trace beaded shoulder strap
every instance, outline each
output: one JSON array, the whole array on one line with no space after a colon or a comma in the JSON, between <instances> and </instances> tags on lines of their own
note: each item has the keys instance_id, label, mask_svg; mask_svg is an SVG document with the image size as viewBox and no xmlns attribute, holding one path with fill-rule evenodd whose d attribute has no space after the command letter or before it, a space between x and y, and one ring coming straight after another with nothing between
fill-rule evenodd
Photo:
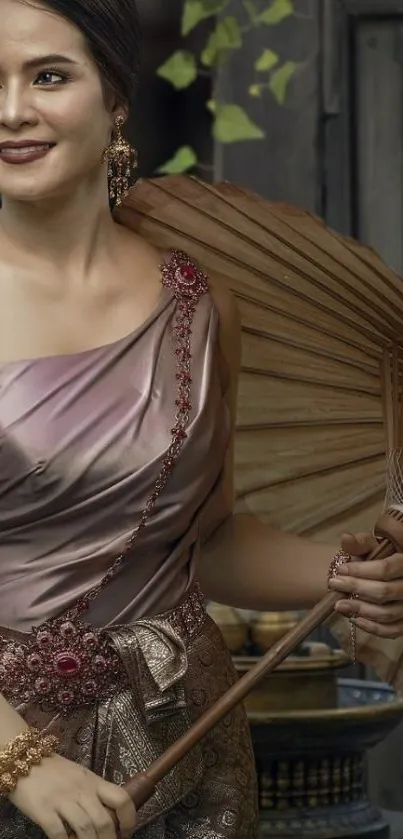
<instances>
[{"instance_id":1,"label":"beaded shoulder strap","mask_svg":"<svg viewBox=\"0 0 403 839\"><path fill-rule=\"evenodd\" d=\"M173 329L173 350L177 360L177 393L174 411L174 424L171 430L171 441L152 491L145 504L137 524L122 551L116 558L100 583L79 599L66 615L68 619L75 620L85 612L93 601L117 575L128 555L132 550L145 527L154 509L156 502L166 485L178 459L186 438L191 408L191 361L192 357L191 348L192 325L197 304L201 297L208 292L208 281L206 276L184 252L174 250L169 260L161 266L162 284L172 290L177 302L176 306Z\"/></svg>"}]
</instances>

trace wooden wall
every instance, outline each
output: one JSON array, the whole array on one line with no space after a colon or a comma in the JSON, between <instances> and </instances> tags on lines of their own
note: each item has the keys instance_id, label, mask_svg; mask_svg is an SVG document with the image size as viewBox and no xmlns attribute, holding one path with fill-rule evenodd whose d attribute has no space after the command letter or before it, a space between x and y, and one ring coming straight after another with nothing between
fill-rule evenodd
<instances>
[{"instance_id":1,"label":"wooden wall","mask_svg":"<svg viewBox=\"0 0 403 839\"><path fill-rule=\"evenodd\" d=\"M324 0L297 0L299 18L289 18L273 30L265 27L258 31L253 40L246 39L244 47L218 75L219 92L227 102L235 102L245 107L250 115L266 131L266 139L230 145L216 151L216 177L235 181L247 186L268 197L302 205L311 209L318 209L321 205L321 161L319 151L320 86L319 81L320 25L319 4ZM285 107L277 105L269 93L257 99L252 99L247 92L248 86L253 80L251 69L259 53L268 45L286 59L300 62L303 66L290 90L290 97ZM241 15L242 0L234 0L232 6Z\"/></svg>"},{"instance_id":2,"label":"wooden wall","mask_svg":"<svg viewBox=\"0 0 403 839\"><path fill-rule=\"evenodd\" d=\"M403 80L403 22L390 20L377 21L369 19L362 21L356 30L354 40L356 55L356 131L357 151L356 155L357 199L357 233L361 239L387 255L388 261L396 271L403 273Z\"/></svg>"}]
</instances>

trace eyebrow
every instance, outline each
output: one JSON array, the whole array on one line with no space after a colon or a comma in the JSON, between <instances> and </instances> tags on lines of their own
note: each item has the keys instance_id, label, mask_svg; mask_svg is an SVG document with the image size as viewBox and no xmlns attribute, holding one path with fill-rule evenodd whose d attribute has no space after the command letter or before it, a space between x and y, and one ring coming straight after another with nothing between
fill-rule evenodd
<instances>
[{"instance_id":1,"label":"eyebrow","mask_svg":"<svg viewBox=\"0 0 403 839\"><path fill-rule=\"evenodd\" d=\"M66 56L59 54L51 54L32 59L24 63L24 68L28 69L32 69L41 66L45 64L66 64L77 65L77 62L70 58Z\"/></svg>"}]
</instances>

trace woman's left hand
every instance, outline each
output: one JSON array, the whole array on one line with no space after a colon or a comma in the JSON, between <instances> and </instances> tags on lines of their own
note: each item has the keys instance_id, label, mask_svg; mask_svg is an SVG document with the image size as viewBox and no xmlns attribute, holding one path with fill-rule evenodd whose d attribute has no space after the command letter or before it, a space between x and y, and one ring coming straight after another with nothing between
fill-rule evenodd
<instances>
[{"instance_id":1,"label":"woman's left hand","mask_svg":"<svg viewBox=\"0 0 403 839\"><path fill-rule=\"evenodd\" d=\"M347 598L340 600L336 607L337 612L355 620L356 626L369 633L385 638L396 639L403 635L403 554L397 553L387 558L366 562L359 559L369 553L377 544L373 536L367 534L345 535L341 542L343 550L353 557L352 561L340 566L338 574L329 584L330 589L345 594ZM347 599L350 595L355 595L355 599Z\"/></svg>"}]
</instances>

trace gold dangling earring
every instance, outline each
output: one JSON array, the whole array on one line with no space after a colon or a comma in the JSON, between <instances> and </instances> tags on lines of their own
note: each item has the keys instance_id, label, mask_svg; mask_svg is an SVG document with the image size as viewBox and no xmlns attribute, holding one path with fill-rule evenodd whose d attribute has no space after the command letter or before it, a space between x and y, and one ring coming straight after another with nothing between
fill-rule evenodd
<instances>
[{"instance_id":1,"label":"gold dangling earring","mask_svg":"<svg viewBox=\"0 0 403 839\"><path fill-rule=\"evenodd\" d=\"M130 183L132 172L138 167L138 156L137 152L123 136L123 128L125 120L122 116L118 116L115 121L116 138L109 144L104 153L103 158L103 162L108 162L109 194L111 199L115 200L116 206L120 207L124 199L128 195L130 188Z\"/></svg>"}]
</instances>

